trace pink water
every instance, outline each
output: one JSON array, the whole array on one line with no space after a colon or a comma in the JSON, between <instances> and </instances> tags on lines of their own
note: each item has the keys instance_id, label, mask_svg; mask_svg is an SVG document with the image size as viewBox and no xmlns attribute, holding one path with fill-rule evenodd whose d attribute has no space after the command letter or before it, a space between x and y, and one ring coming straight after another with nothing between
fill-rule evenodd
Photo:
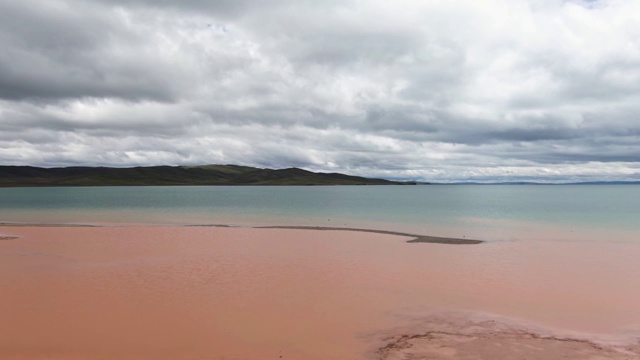
<instances>
[{"instance_id":1,"label":"pink water","mask_svg":"<svg viewBox=\"0 0 640 360\"><path fill-rule=\"evenodd\" d=\"M175 227L111 227L85 228L1 227L0 234L20 236L19 240L0 240L0 359L367 359L379 344L381 334L415 323L428 314L453 311L480 313L550 328L610 339L634 338L640 326L640 245L634 243L523 241L461 246L429 244L408 244L400 237L356 232L267 229Z\"/></svg>"}]
</instances>

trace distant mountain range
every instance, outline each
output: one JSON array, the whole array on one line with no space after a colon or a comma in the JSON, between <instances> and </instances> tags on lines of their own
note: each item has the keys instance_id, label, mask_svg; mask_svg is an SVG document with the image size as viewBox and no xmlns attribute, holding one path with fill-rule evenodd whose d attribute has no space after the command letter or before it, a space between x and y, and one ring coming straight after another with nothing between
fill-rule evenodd
<instances>
[{"instance_id":1,"label":"distant mountain range","mask_svg":"<svg viewBox=\"0 0 640 360\"><path fill-rule=\"evenodd\" d=\"M0 166L0 187L31 187L54 186L154 186L177 185L414 185L414 182L402 182L353 176L337 173L318 173L296 168L279 169L275 170L233 165L205 165L201 166L159 166L126 168L92 167L43 168L27 166Z\"/></svg>"},{"instance_id":2,"label":"distant mountain range","mask_svg":"<svg viewBox=\"0 0 640 360\"><path fill-rule=\"evenodd\" d=\"M428 183L432 185L436 184L449 185L636 185L640 184L640 181L599 181L577 182L556 182L552 183L544 182L535 182L526 181L522 182L463 182L441 183ZM419 181L417 184L421 184Z\"/></svg>"}]
</instances>

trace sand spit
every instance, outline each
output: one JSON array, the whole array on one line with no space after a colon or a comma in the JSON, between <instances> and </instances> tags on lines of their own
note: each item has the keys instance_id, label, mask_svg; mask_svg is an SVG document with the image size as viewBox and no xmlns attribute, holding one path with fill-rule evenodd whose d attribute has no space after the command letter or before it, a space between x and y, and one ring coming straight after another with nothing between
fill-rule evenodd
<instances>
[{"instance_id":1,"label":"sand spit","mask_svg":"<svg viewBox=\"0 0 640 360\"><path fill-rule=\"evenodd\" d=\"M483 360L506 359L547 360L573 359L600 360L640 360L640 338L623 341L605 341L600 339L557 334L539 329L502 322L498 318L481 320L464 317L448 315L436 315L420 324L420 331L414 330L407 334L393 335L382 339L384 345L378 348L372 358L379 360L447 360L454 359ZM396 333L402 330L396 329Z\"/></svg>"},{"instance_id":2,"label":"sand spit","mask_svg":"<svg viewBox=\"0 0 640 360\"><path fill-rule=\"evenodd\" d=\"M460 238L439 237L424 235L420 235L394 231L381 230L358 228L336 227L312 226L289 226L285 225L273 226L242 226L226 224L190 224L183 226L188 227L239 228L299 230L345 231L371 233L407 237L411 237L411 240L405 241L408 243L429 243L440 244L463 245L481 244L486 241L472 239ZM115 226L106 224L74 224L20 223L0 222L0 226L9 227L94 227ZM145 224L132 224L129 226L139 226ZM124 225L120 224L117 226L121 227ZM178 225L169 225L175 227Z\"/></svg>"},{"instance_id":3,"label":"sand spit","mask_svg":"<svg viewBox=\"0 0 640 360\"><path fill-rule=\"evenodd\" d=\"M0 226L5 227L99 227L102 225L84 224L76 224L54 223L24 223L4 222L0 222Z\"/></svg>"},{"instance_id":4,"label":"sand spit","mask_svg":"<svg viewBox=\"0 0 640 360\"><path fill-rule=\"evenodd\" d=\"M412 234L400 232L380 230L356 228L326 227L316 226L263 226L254 228L275 229L286 229L309 230L336 231L340 231L363 232L399 236L408 237L412 237L413 239L407 241L407 243L431 243L440 244L463 245L481 244L485 241L470 239L450 238L444 237L438 237Z\"/></svg>"}]
</instances>

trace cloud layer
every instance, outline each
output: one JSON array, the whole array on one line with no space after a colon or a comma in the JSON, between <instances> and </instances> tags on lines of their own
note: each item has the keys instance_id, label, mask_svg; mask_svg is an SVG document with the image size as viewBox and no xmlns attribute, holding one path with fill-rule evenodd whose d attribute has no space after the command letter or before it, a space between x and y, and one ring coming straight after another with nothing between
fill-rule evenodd
<instances>
[{"instance_id":1,"label":"cloud layer","mask_svg":"<svg viewBox=\"0 0 640 360\"><path fill-rule=\"evenodd\" d=\"M0 0L0 139L0 164L47 166L98 165L121 166L169 164L233 163L274 168L296 166L312 170L430 181L488 180L640 180L640 2L632 0L569 1L565 0L409 1L214 1L185 1L51 0L23 2Z\"/></svg>"}]
</instances>

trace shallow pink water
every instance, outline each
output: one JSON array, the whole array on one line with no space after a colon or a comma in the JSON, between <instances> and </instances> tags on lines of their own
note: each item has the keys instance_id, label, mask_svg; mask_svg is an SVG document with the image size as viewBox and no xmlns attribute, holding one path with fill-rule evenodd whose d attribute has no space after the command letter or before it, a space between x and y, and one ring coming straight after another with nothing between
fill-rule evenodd
<instances>
[{"instance_id":1,"label":"shallow pink water","mask_svg":"<svg viewBox=\"0 0 640 360\"><path fill-rule=\"evenodd\" d=\"M0 241L0 359L280 359L363 359L378 345L379 334L418 321L429 313L447 311L485 313L567 331L615 336L625 329L640 330L640 245L631 243L518 241L462 246L427 244L407 244L402 237L341 231L184 227L121 227L71 228L1 227L0 233L21 236L21 239Z\"/></svg>"}]
</instances>

